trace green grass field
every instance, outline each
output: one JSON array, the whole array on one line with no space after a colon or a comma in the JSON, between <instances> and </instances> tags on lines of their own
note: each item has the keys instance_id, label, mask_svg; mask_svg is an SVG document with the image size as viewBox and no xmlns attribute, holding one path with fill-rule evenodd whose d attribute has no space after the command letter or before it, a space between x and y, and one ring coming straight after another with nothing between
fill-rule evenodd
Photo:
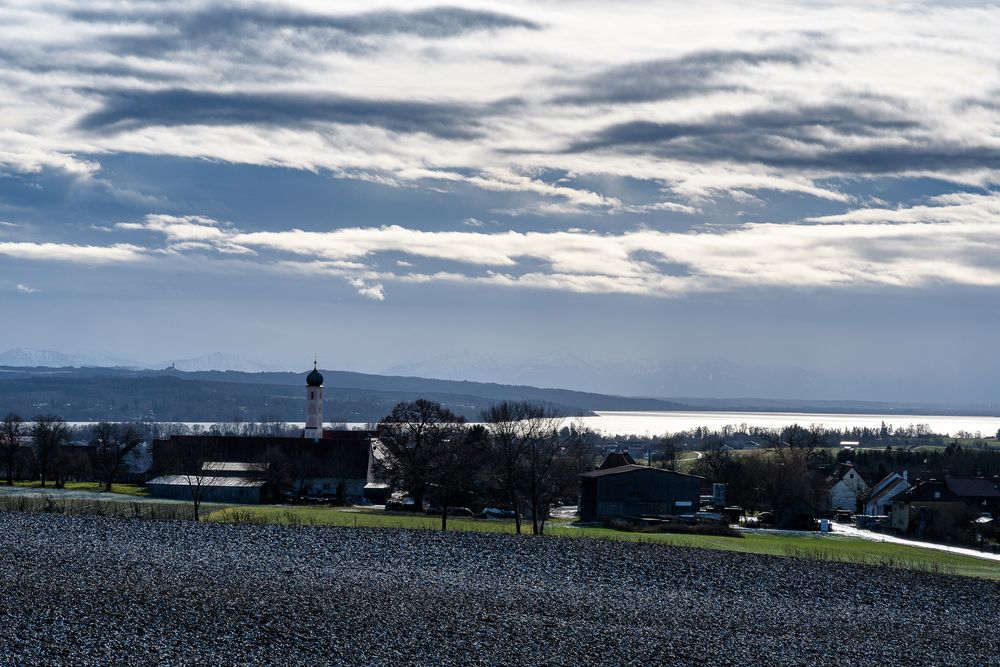
<instances>
[{"instance_id":1,"label":"green grass field","mask_svg":"<svg viewBox=\"0 0 1000 667\"><path fill-rule=\"evenodd\" d=\"M148 492L143 485L121 484L116 483L112 485L112 493L136 496L149 496ZM64 487L66 490L83 491L88 491L98 493L104 492L104 488L102 484L94 482L67 482ZM19 481L14 483L14 486L29 488L41 488L40 481ZM53 482L48 482L45 488L53 488Z\"/></svg>"},{"instance_id":2,"label":"green grass field","mask_svg":"<svg viewBox=\"0 0 1000 667\"><path fill-rule=\"evenodd\" d=\"M781 556L791 556L836 561L863 563L1000 580L1000 564L983 559L915 547L827 535L748 533L742 538L698 535L633 533L598 527L577 527L567 520L557 520L546 525L546 534L562 538L589 539L609 539ZM387 513L377 510L349 508L314 507L242 506L223 509L211 513L206 520L248 523L272 523L296 525L319 525L351 527L439 530L440 517ZM448 518L448 530L514 534L513 521ZM524 527L530 532L530 524Z\"/></svg>"}]
</instances>

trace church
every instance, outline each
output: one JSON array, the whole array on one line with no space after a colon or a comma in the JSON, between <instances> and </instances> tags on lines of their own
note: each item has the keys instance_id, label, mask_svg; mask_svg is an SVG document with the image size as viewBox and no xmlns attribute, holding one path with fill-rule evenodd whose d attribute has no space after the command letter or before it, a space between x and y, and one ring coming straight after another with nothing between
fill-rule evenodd
<instances>
[{"instance_id":1,"label":"church","mask_svg":"<svg viewBox=\"0 0 1000 667\"><path fill-rule=\"evenodd\" d=\"M299 437L282 437L187 435L153 441L153 468L159 476L147 483L152 496L182 498L189 496L192 481L206 489L204 499L209 502L267 502L277 499L284 489L300 495L325 497L342 502L354 498L372 497L376 500L385 493L385 485L376 482L373 471L376 453L374 433L361 430L336 430L323 428L323 377L314 361L314 367L305 378L305 425ZM219 475L218 470L253 470L253 475Z\"/></svg>"}]
</instances>

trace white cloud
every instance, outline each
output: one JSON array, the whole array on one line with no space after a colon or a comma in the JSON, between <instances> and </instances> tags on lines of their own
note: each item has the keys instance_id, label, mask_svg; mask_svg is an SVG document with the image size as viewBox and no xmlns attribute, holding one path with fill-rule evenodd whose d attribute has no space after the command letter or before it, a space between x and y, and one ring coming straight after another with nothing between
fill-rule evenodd
<instances>
[{"instance_id":1,"label":"white cloud","mask_svg":"<svg viewBox=\"0 0 1000 667\"><path fill-rule=\"evenodd\" d=\"M375 301L383 301L385 297L383 286L378 283L368 283L361 279L357 278L349 278L348 283L357 290L359 294Z\"/></svg>"},{"instance_id":2,"label":"white cloud","mask_svg":"<svg viewBox=\"0 0 1000 667\"><path fill-rule=\"evenodd\" d=\"M143 248L129 244L116 244L109 246L80 245L60 243L6 242L0 242L0 254L18 259L100 265L105 264L139 261L145 257Z\"/></svg>"},{"instance_id":3,"label":"white cloud","mask_svg":"<svg viewBox=\"0 0 1000 667\"><path fill-rule=\"evenodd\" d=\"M816 219L824 224L784 223L749 223L732 227L706 227L682 233L645 228L613 234L581 230L527 232L423 231L397 225L316 232L297 230L247 233L207 221L199 224L222 232L197 246L169 245L173 251L204 250L216 244L254 249L260 262L293 271L343 277L363 295L379 300L385 298L382 282L459 282L592 293L618 293L665 297L695 292L770 287L797 289L878 286L912 288L938 284L1000 287L1000 271L995 262L995 248L1000 247L1000 195L957 194L934 197L930 204L895 210L860 209L840 216ZM378 270L377 259L384 253L401 254L431 262L447 262L450 268L427 272L412 271L414 263L395 259L398 272ZM148 226L171 241L171 227ZM302 262L282 258L288 255L302 257Z\"/></svg>"},{"instance_id":4,"label":"white cloud","mask_svg":"<svg viewBox=\"0 0 1000 667\"><path fill-rule=\"evenodd\" d=\"M962 3L813 3L787 0L762 7L726 0L703 3L542 3L513 0L488 9L540 24L540 31L512 28L487 41L479 31L459 32L444 39L403 31L361 36L351 47L290 25L255 24L252 39L198 39L184 31L210 30L210 24L183 23L200 5L151 11L145 3L122 2L103 20L87 21L61 4L0 6L0 40L12 52L0 78L6 120L0 134L0 168L30 173L52 168L88 179L101 169L94 156L119 152L178 156L321 171L393 185L444 188L466 186L524 197L509 206L510 212L543 214L692 212L708 199L775 191L849 204L852 194L838 182L880 176L942 179L981 186L999 183L1000 113L992 102L1000 85L999 6ZM371 112L366 123L317 117L311 122L237 115L226 123L211 117L176 126L167 107L160 121L97 131L77 121L108 106L114 90L145 92L179 90L262 95L355 95L359 100L483 107L481 113L455 119L452 137L446 120L423 132L402 129ZM642 142L575 151L565 149L614 128L638 123L677 126L679 136L663 145ZM671 201L624 201L608 184L635 178L662 187ZM187 48L127 51L123 37L134 40L167 36ZM594 84L610 68L620 68L614 95ZM361 3L332 9L313 5L307 11L338 14L371 9ZM789 113L786 123L752 125L753 117ZM724 118L744 119L720 136L708 137ZM159 221L181 233L210 233L185 223ZM829 118L823 110L854 109L859 118ZM637 62L656 71L644 76L628 74ZM691 61L716 57L710 68L691 69ZM409 3L388 2L379 9L413 10ZM455 6L482 11L482 3L459 1ZM726 60L736 48L748 55Z\"/></svg>"},{"instance_id":5,"label":"white cloud","mask_svg":"<svg viewBox=\"0 0 1000 667\"><path fill-rule=\"evenodd\" d=\"M19 293L26 294L34 294L39 292L40 290L21 283L16 284L16 289Z\"/></svg>"}]
</instances>

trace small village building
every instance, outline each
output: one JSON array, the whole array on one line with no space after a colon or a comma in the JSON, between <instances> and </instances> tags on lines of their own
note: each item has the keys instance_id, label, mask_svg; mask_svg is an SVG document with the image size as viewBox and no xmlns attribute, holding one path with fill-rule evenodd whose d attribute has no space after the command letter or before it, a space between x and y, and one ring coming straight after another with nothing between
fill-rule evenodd
<instances>
[{"instance_id":1,"label":"small village building","mask_svg":"<svg viewBox=\"0 0 1000 667\"><path fill-rule=\"evenodd\" d=\"M892 526L901 532L914 534L920 538L929 536L940 537L950 536L958 528L968 521L972 514L969 504L950 490L944 482L937 480L930 480L920 482L894 499L892 505Z\"/></svg>"},{"instance_id":2,"label":"small village building","mask_svg":"<svg viewBox=\"0 0 1000 667\"><path fill-rule=\"evenodd\" d=\"M604 466L609 462L607 458L599 469L581 474L581 493L579 511L581 521L596 521L619 516L633 517L693 514L698 511L702 478L672 471L629 463Z\"/></svg>"},{"instance_id":3,"label":"small village building","mask_svg":"<svg viewBox=\"0 0 1000 667\"><path fill-rule=\"evenodd\" d=\"M276 495L275 485L267 481L266 476L269 467L269 463L206 461L198 474L182 474L162 475L147 482L147 487L153 497L182 500L190 500L197 495L202 500L207 502L257 504L274 500Z\"/></svg>"},{"instance_id":4,"label":"small village building","mask_svg":"<svg viewBox=\"0 0 1000 667\"><path fill-rule=\"evenodd\" d=\"M243 477L221 477L205 475L163 475L147 482L147 487L153 497L178 500L192 500L196 495L204 502L243 504L259 504L269 500L267 492L268 484L266 480Z\"/></svg>"},{"instance_id":5,"label":"small village building","mask_svg":"<svg viewBox=\"0 0 1000 667\"><path fill-rule=\"evenodd\" d=\"M950 491L962 499L978 513L996 513L1000 508L1000 485L996 479L978 477L974 478L949 477L945 477L945 484Z\"/></svg>"},{"instance_id":6,"label":"small village building","mask_svg":"<svg viewBox=\"0 0 1000 667\"><path fill-rule=\"evenodd\" d=\"M340 431L324 430L322 438L318 440L290 437L194 436L173 436L169 439L153 441L154 467L167 473L182 474L186 472L180 462L193 459L243 461L245 465L255 464L263 467L264 475L273 481L289 486L296 492L308 495L336 496L342 499L352 496L363 497L367 484L378 481L373 478L373 436L368 431ZM238 471L219 470L221 477Z\"/></svg>"},{"instance_id":7,"label":"small village building","mask_svg":"<svg viewBox=\"0 0 1000 667\"><path fill-rule=\"evenodd\" d=\"M852 512L857 512L859 508L859 501L863 499L868 490L869 486L854 465L848 461L837 465L833 472L824 482L824 489L827 495L830 510L846 510Z\"/></svg>"},{"instance_id":8,"label":"small village building","mask_svg":"<svg viewBox=\"0 0 1000 667\"><path fill-rule=\"evenodd\" d=\"M870 516L892 516L892 501L910 488L907 472L901 474L894 471L872 486L865 503L864 514Z\"/></svg>"}]
</instances>

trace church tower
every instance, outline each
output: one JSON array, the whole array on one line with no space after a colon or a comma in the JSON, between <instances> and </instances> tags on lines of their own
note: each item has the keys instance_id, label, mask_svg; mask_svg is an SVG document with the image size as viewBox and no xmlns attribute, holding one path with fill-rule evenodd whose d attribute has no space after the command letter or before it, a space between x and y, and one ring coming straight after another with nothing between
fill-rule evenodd
<instances>
[{"instance_id":1,"label":"church tower","mask_svg":"<svg viewBox=\"0 0 1000 667\"><path fill-rule=\"evenodd\" d=\"M322 439L323 435L323 375L318 371L316 362L314 360L314 368L308 375L306 379L307 395L307 412L304 433L304 438Z\"/></svg>"}]
</instances>

